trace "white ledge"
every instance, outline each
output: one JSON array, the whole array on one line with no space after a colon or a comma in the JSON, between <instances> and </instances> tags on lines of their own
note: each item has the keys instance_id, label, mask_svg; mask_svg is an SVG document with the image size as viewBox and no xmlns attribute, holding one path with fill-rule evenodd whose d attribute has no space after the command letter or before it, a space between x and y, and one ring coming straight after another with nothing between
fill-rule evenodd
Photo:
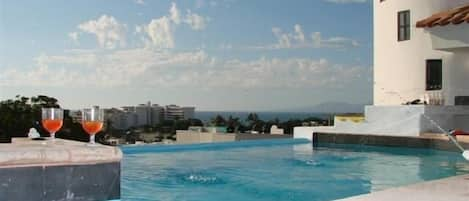
<instances>
[{"instance_id":1,"label":"white ledge","mask_svg":"<svg viewBox=\"0 0 469 201\"><path fill-rule=\"evenodd\" d=\"M437 180L419 183L413 185L394 188L363 195L337 200L336 201L408 201L469 201L469 175L462 175L453 177Z\"/></svg>"},{"instance_id":2,"label":"white ledge","mask_svg":"<svg viewBox=\"0 0 469 201\"><path fill-rule=\"evenodd\" d=\"M0 144L0 168L17 167L42 166L76 165L115 162L119 162L122 158L122 152L118 147L114 147L97 144L94 146L88 146L87 143L60 139L40 141L33 140L26 138L13 138L11 144Z\"/></svg>"}]
</instances>

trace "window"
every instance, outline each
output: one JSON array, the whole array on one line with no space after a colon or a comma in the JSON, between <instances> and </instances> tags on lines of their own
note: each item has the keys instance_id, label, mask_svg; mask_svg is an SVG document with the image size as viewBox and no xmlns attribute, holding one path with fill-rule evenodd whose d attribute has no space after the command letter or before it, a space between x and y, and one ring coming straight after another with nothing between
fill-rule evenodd
<instances>
[{"instance_id":1,"label":"window","mask_svg":"<svg viewBox=\"0 0 469 201\"><path fill-rule=\"evenodd\" d=\"M442 60L427 60L426 63L426 90L441 90L442 88Z\"/></svg>"},{"instance_id":2,"label":"window","mask_svg":"<svg viewBox=\"0 0 469 201\"><path fill-rule=\"evenodd\" d=\"M469 96L456 96L455 99L455 105L469 105Z\"/></svg>"},{"instance_id":3,"label":"window","mask_svg":"<svg viewBox=\"0 0 469 201\"><path fill-rule=\"evenodd\" d=\"M398 41L401 41L410 40L410 27L411 29L410 22L410 11L408 10L406 11L402 11L398 12Z\"/></svg>"}]
</instances>

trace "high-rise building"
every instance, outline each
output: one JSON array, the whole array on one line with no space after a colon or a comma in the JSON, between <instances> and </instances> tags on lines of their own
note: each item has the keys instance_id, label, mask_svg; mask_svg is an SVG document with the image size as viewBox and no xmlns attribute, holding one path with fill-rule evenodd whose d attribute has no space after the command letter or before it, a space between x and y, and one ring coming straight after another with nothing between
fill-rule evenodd
<instances>
[{"instance_id":1,"label":"high-rise building","mask_svg":"<svg viewBox=\"0 0 469 201\"><path fill-rule=\"evenodd\" d=\"M165 107L164 116L165 120L177 120L184 119L184 112L182 108L182 107L175 105L168 105Z\"/></svg>"},{"instance_id":2,"label":"high-rise building","mask_svg":"<svg viewBox=\"0 0 469 201\"><path fill-rule=\"evenodd\" d=\"M135 112L137 116L137 126L151 125L152 124L151 119L151 115L152 111L150 106L149 105L141 104L135 107Z\"/></svg>"},{"instance_id":3,"label":"high-rise building","mask_svg":"<svg viewBox=\"0 0 469 201\"><path fill-rule=\"evenodd\" d=\"M151 121L152 125L155 125L161 123L162 120L164 120L164 114L165 108L157 104L153 104L151 108Z\"/></svg>"},{"instance_id":4,"label":"high-rise building","mask_svg":"<svg viewBox=\"0 0 469 201\"><path fill-rule=\"evenodd\" d=\"M112 126L117 129L128 129L131 127L154 126L160 123L164 120L178 120L189 119L194 118L195 107L182 107L175 105L168 105L163 107L157 104L151 104L151 101L146 104L141 104L137 106L123 106L121 110L116 111L112 109L113 113L108 115L108 119L112 120Z\"/></svg>"}]
</instances>

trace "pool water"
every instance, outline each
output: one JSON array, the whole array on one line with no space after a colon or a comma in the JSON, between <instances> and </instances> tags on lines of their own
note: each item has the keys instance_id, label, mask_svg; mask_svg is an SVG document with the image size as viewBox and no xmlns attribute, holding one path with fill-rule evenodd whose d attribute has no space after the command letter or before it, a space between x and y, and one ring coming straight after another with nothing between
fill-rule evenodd
<instances>
[{"instance_id":1,"label":"pool water","mask_svg":"<svg viewBox=\"0 0 469 201\"><path fill-rule=\"evenodd\" d=\"M210 145L162 146L123 147L124 155L122 171L122 200L142 201L146 200L175 201L320 201L332 200L413 183L469 173L469 164L457 153L423 149L397 148L356 145L341 145L323 144L314 148L310 142L290 139L286 140L264 140L252 142L223 143Z\"/></svg>"}]
</instances>

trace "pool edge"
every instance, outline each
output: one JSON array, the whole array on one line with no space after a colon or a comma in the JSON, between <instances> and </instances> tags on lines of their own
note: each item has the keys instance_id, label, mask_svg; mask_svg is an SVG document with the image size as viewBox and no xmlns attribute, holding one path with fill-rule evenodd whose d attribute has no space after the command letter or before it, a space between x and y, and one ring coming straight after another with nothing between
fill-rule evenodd
<instances>
[{"instance_id":1,"label":"pool edge","mask_svg":"<svg viewBox=\"0 0 469 201\"><path fill-rule=\"evenodd\" d=\"M418 183L406 186L397 187L375 192L345 198L336 200L334 201L377 201L375 200L384 201L393 201L397 200L402 201L439 201L443 200L460 201L465 201L469 200L469 174L465 174L441 179L423 182Z\"/></svg>"}]
</instances>

